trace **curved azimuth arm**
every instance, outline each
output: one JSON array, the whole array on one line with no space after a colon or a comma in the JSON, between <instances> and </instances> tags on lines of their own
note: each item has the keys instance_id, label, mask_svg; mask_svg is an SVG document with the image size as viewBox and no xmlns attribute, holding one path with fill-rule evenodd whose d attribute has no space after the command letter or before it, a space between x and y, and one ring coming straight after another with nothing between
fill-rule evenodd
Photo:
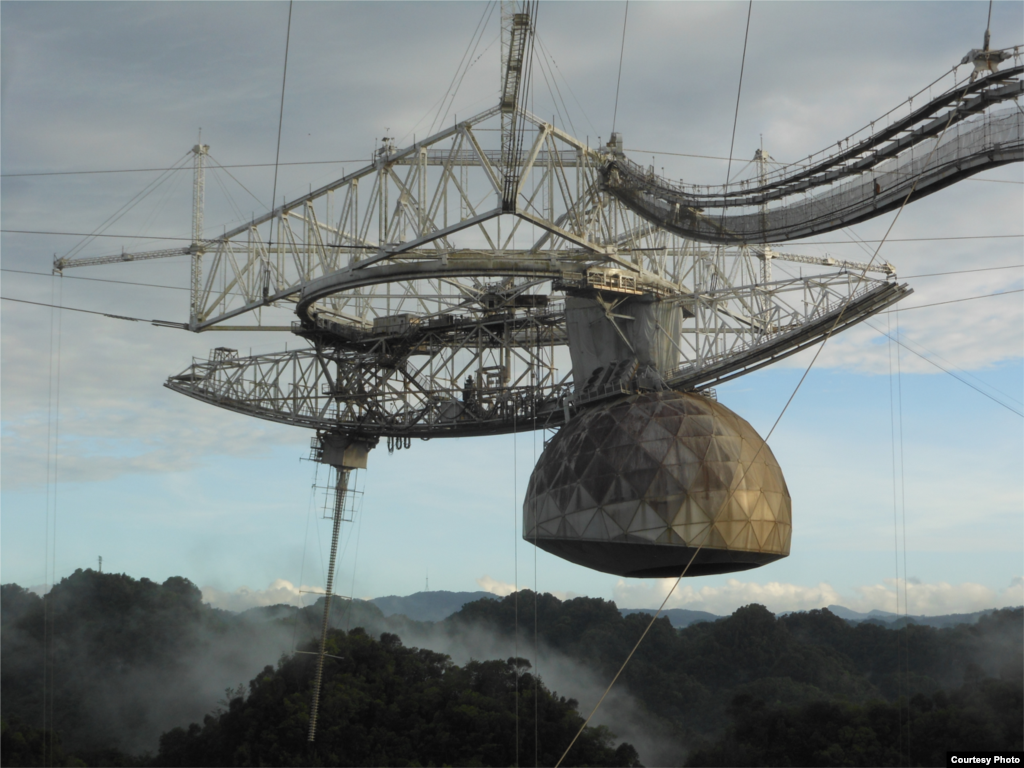
<instances>
[{"instance_id":1,"label":"curved azimuth arm","mask_svg":"<svg viewBox=\"0 0 1024 768\"><path fill-rule=\"evenodd\" d=\"M911 100L870 125L860 138L852 136L826 151L748 182L736 183L723 187L707 187L671 182L628 160L620 151L611 152L601 169L605 190L641 217L676 234L708 242L728 244L781 242L836 230L877 216L901 206L907 197L916 200L981 171L1024 159L1024 114L1018 104L1000 110L995 107L1008 101L1019 100L1024 88L1021 78L1023 66L960 83L915 109ZM613 144L621 145L621 137L613 137Z\"/></svg>"}]
</instances>

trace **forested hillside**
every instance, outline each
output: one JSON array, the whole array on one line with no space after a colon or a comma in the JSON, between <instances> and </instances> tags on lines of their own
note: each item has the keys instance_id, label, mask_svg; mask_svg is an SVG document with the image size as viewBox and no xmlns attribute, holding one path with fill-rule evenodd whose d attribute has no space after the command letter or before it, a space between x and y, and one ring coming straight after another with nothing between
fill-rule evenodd
<instances>
[{"instance_id":1,"label":"forested hillside","mask_svg":"<svg viewBox=\"0 0 1024 768\"><path fill-rule=\"evenodd\" d=\"M312 655L296 655L275 669L269 666L229 703L227 711L184 729L177 728L162 737L154 766L299 765L319 764L353 766L422 765L500 766L535 760L552 766L583 723L572 701L552 695L529 671L529 662L522 660L472 662L461 668L440 653L404 647L398 637L385 632L377 642L360 629L333 633L330 638L321 699L320 726L315 749L307 749L308 707L315 663ZM630 766L638 764L636 751L626 743L613 750L611 735L603 729L587 728L565 765Z\"/></svg>"},{"instance_id":2,"label":"forested hillside","mask_svg":"<svg viewBox=\"0 0 1024 768\"><path fill-rule=\"evenodd\" d=\"M825 609L776 617L760 605L749 605L722 619L674 630L667 619L658 618L620 679L649 717L672 735L692 765L901 765L940 765L944 765L946 749L1024 749L1024 608L995 611L974 624L945 629L912 625L897 631L869 623L850 624ZM514 597L468 604L447 622L453 634L484 625L506 636L518 631L527 654L535 629L541 640L540 667L543 671L545 649L596 668L610 681L651 619L639 613L622 617L613 602L584 598L562 602L551 596L520 592L517 607Z\"/></svg>"},{"instance_id":3,"label":"forested hillside","mask_svg":"<svg viewBox=\"0 0 1024 768\"><path fill-rule=\"evenodd\" d=\"M162 583L79 570L42 599L16 585L3 585L0 690L3 699L3 765L41 765L43 673L53 686L54 765L553 764L651 619L642 612L623 616L613 602L587 598L564 601L527 592L467 604L443 622L417 622L400 615L386 617L370 602L340 603L334 617L317 753L305 751L312 656L308 652L319 628L319 607L300 609L283 605L232 614L203 605L199 590L183 577ZM640 763L693 765L944 765L946 749L1021 749L1024 740L1024 609L995 611L974 624L942 629L912 625L898 631L869 622L851 624L826 610L777 617L756 604L739 609L732 616L675 630L667 619L658 619L601 710L610 730L637 747ZM567 764L615 765L633 761L634 753L604 730L590 730ZM43 665L44 601L54 653Z\"/></svg>"},{"instance_id":4,"label":"forested hillside","mask_svg":"<svg viewBox=\"0 0 1024 768\"><path fill-rule=\"evenodd\" d=\"M822 609L776 617L760 605L749 605L716 622L700 623L676 631L664 617L657 620L621 678L632 692L670 718L705 730L718 724L733 696L749 693L767 701L798 704L817 696L848 701L889 700L959 687L967 677L992 677L1019 681L1024 673L1024 609L996 611L975 624L946 629L912 625L898 632L869 623L851 624ZM650 617L635 613L622 618L613 602L585 597L563 602L547 594L538 597L536 630L543 645L572 659L583 660L611 677L650 621ZM517 619L522 643L529 645L534 634L534 594L523 590L516 605L513 597L470 603L447 621L453 634L481 624L508 636L514 632Z\"/></svg>"}]
</instances>

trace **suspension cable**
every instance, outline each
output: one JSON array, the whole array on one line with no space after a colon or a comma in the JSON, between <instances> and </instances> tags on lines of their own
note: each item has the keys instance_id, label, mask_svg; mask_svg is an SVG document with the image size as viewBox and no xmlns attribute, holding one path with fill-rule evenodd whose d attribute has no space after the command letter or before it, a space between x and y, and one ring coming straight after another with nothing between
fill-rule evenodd
<instances>
[{"instance_id":1,"label":"suspension cable","mask_svg":"<svg viewBox=\"0 0 1024 768\"><path fill-rule=\"evenodd\" d=\"M897 623L900 615L899 560L898 495L896 444L897 440L895 407L896 399L894 392L893 363L893 351L894 345L892 335L887 333L889 339L888 348L891 454L892 478L892 495L895 569L896 609ZM897 753L902 759L904 738L904 726L902 705L899 703L903 696L903 680L900 674L900 634L897 630L894 634L896 657L897 711L898 730L897 735ZM891 330L891 321L887 315L887 330ZM898 437L902 442L902 434Z\"/></svg>"},{"instance_id":2,"label":"suspension cable","mask_svg":"<svg viewBox=\"0 0 1024 768\"><path fill-rule=\"evenodd\" d=\"M897 340L898 344L908 351L947 374L996 403L1019 416L1024 417L1024 411L1018 410L1007 404L1002 402L980 388L962 378L955 373L910 347L902 341ZM883 335L887 335L885 331L872 324L869 320L864 320L867 325Z\"/></svg>"},{"instance_id":3,"label":"suspension cable","mask_svg":"<svg viewBox=\"0 0 1024 768\"><path fill-rule=\"evenodd\" d=\"M626 31L628 15L629 0L626 0L623 24L622 29L622 36L616 88L615 101L613 113L612 132L615 132L620 89Z\"/></svg>"},{"instance_id":4,"label":"suspension cable","mask_svg":"<svg viewBox=\"0 0 1024 768\"><path fill-rule=\"evenodd\" d=\"M288 0L288 28L285 33L285 69L281 77L281 109L278 114L278 150L273 159L273 190L270 194L270 211L278 202L278 170L281 166L281 130L285 123L285 85L288 81L288 49L292 41L292 6L296 0Z\"/></svg>"},{"instance_id":5,"label":"suspension cable","mask_svg":"<svg viewBox=\"0 0 1024 768\"><path fill-rule=\"evenodd\" d=\"M99 315L113 319L117 319L135 322L145 322L160 327L164 327L188 329L188 324L170 321L152 320L117 315L95 311L68 307L57 305L18 299L7 297L0 297L1 300L53 308L65 311L69 311Z\"/></svg>"},{"instance_id":6,"label":"suspension cable","mask_svg":"<svg viewBox=\"0 0 1024 768\"><path fill-rule=\"evenodd\" d=\"M897 305L896 318L896 331L897 345L896 349L897 371L897 405L899 436L900 505L900 512L902 520L903 563L903 594L904 617L903 635L905 687L909 694L910 689L909 644L910 637L909 631L908 579L906 545L906 498L904 444L904 429L902 405L902 382L900 332L899 312ZM906 722L907 740L907 765L911 765L911 719L908 701ZM897 580L897 590L900 585Z\"/></svg>"},{"instance_id":7,"label":"suspension cable","mask_svg":"<svg viewBox=\"0 0 1024 768\"><path fill-rule=\"evenodd\" d=\"M734 147L736 131L738 120L738 113L742 89L742 84L745 66L745 58L749 34L749 29L753 0L749 1L748 10L743 47L736 102L731 138L726 177L726 187L728 185L731 174L731 166L734 154ZM724 209L723 207L723 222L724 220Z\"/></svg>"}]
</instances>

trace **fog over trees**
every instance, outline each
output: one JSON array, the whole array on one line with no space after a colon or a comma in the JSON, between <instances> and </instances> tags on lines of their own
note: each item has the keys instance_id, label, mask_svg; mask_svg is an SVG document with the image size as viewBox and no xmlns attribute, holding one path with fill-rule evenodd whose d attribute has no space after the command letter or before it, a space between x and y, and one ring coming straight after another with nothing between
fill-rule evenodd
<instances>
[{"instance_id":1,"label":"fog over trees","mask_svg":"<svg viewBox=\"0 0 1024 768\"><path fill-rule=\"evenodd\" d=\"M589 598L566 600L530 592L471 602L441 622L416 621L361 601L335 603L327 662L317 747L311 752L306 745L310 684L322 607L271 606L234 614L205 605L196 586L179 576L162 583L80 569L41 598L14 584L2 585L0 671L3 706L2 765L260 765L440 765L555 764L650 621L646 614L622 615L613 602ZM565 765L944 765L946 749L1023 749L1024 736L1024 609L1004 609L951 628L909 625L898 630L876 622L851 623L825 610L777 616L752 604L727 617L678 629L658 618L586 733L570 752ZM43 734L44 680L52 705ZM44 638L52 643L44 659Z\"/></svg>"}]
</instances>

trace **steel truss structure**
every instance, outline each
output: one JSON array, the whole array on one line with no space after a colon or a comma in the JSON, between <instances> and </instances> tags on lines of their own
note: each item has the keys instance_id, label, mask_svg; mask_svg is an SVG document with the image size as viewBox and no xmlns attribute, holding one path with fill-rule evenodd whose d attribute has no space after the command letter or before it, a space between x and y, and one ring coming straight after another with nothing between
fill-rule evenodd
<instances>
[{"instance_id":1,"label":"steel truss structure","mask_svg":"<svg viewBox=\"0 0 1024 768\"><path fill-rule=\"evenodd\" d=\"M60 270L87 264L188 255L192 265L192 330L291 330L310 342L306 349L248 358L221 349L166 381L170 389L231 410L323 431L353 431L370 435L456 436L558 426L580 405L568 360L563 298L584 291L604 297L610 307L623 297L647 293L682 305L685 319L676 344L681 364L668 383L681 388L705 388L761 362L791 354L832 331L828 316L844 327L868 315L845 302L861 294L873 297L870 314L906 294L890 264L871 265L787 254L765 246L707 247L650 223L607 192L600 173L612 150L593 148L518 107L525 147L514 166L515 210L503 210L504 182L500 104L401 150L386 138L368 165L215 239L197 239L190 248L57 263ZM769 263L793 265L804 273L765 279ZM298 313L298 321L283 322L280 308ZM201 173L205 144L196 154L197 175ZM609 323L626 321L609 311Z\"/></svg>"},{"instance_id":2,"label":"steel truss structure","mask_svg":"<svg viewBox=\"0 0 1024 768\"><path fill-rule=\"evenodd\" d=\"M664 385L681 390L706 389L806 348L892 304L909 293L890 264L864 264L790 254L766 244L814 226L821 216L773 229L774 204L816 190L819 199L854 182L864 187L887 161L900 165L891 198L944 185L987 164L1020 160L1020 109L1009 125L1011 142L998 142L985 130L980 155L970 142L954 143L968 153L924 168L922 154L947 125L963 126L967 136L1001 117L988 108L1020 96L1022 67L986 75L886 118L887 124L789 171L770 171L761 152L757 179L738 188L707 189L673 186L627 162L617 135L604 147L591 147L522 108L531 48L531 16L503 7L502 79L497 105L401 149L385 137L367 165L216 238L203 237L204 144L194 147L193 243L187 248L57 261L55 269L186 255L191 265L190 330L290 330L308 343L299 350L247 357L221 347L165 382L172 390L235 411L328 433L355 434L367 439L478 435L559 426L589 402L642 386L629 376L586 383L572 380L564 299L587 295L605 307L604 321L616 326L635 320L620 309L631 297L646 296L681 308L680 328L658 328L678 353L678 364L662 372ZM686 229L664 214L684 198L687 205L735 213L756 223L723 237L723 227ZM859 218L887 210L874 198ZM829 227L850 223L842 216L830 219Z\"/></svg>"}]
</instances>

